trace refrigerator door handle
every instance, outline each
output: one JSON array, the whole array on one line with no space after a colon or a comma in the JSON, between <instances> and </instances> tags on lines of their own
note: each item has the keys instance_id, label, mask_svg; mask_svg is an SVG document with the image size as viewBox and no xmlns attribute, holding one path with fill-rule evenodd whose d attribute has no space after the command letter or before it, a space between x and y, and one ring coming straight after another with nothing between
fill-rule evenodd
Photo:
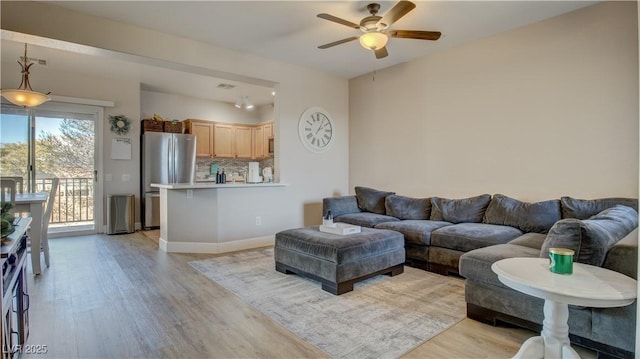
<instances>
[{"instance_id":1,"label":"refrigerator door handle","mask_svg":"<svg viewBox=\"0 0 640 359\"><path fill-rule=\"evenodd\" d=\"M167 146L168 154L168 175L169 183L175 183L175 168L174 147L175 145L173 136L171 137L168 142L168 148Z\"/></svg>"}]
</instances>

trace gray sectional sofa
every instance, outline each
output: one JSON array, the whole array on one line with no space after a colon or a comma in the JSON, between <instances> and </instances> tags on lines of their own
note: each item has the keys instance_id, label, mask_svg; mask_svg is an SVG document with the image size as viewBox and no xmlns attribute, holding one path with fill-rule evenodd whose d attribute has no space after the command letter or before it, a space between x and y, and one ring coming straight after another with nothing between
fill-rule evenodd
<instances>
[{"instance_id":1,"label":"gray sectional sofa","mask_svg":"<svg viewBox=\"0 0 640 359\"><path fill-rule=\"evenodd\" d=\"M403 234L405 240L406 264L441 274L455 274L465 278L465 293L468 317L493 324L504 322L540 331L543 318L543 300L512 290L501 283L490 268L496 260L513 257L548 257L548 248L555 247L575 249L574 261L605 267L637 279L638 252L637 248L638 200L630 198L607 198L592 200L582 200L569 197L533 203L525 202L499 194L485 194L465 199L429 198L413 198L365 187L355 187L356 195L322 199L324 213L330 210L336 222L343 222L366 227L395 230ZM569 327L572 342L598 351L600 357L633 357L635 336L636 303L625 307L600 309L570 307Z\"/></svg>"}]
</instances>

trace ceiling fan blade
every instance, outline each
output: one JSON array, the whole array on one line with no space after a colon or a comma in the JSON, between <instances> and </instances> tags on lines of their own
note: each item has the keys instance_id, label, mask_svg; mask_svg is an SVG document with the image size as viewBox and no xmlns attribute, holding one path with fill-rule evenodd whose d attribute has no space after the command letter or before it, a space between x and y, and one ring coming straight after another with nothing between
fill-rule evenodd
<instances>
[{"instance_id":1,"label":"ceiling fan blade","mask_svg":"<svg viewBox=\"0 0 640 359\"><path fill-rule=\"evenodd\" d=\"M388 32L390 37L399 38L419 39L424 40L437 40L441 37L441 32L429 31L424 31L402 30L393 30Z\"/></svg>"},{"instance_id":2,"label":"ceiling fan blade","mask_svg":"<svg viewBox=\"0 0 640 359\"><path fill-rule=\"evenodd\" d=\"M386 48L387 47L384 47L377 50L375 50L375 53L376 59L380 59L388 56L388 52Z\"/></svg>"},{"instance_id":3,"label":"ceiling fan blade","mask_svg":"<svg viewBox=\"0 0 640 359\"><path fill-rule=\"evenodd\" d=\"M404 16L416 7L414 3L405 0L401 0L379 20L378 24L385 28L390 26L398 20Z\"/></svg>"},{"instance_id":4,"label":"ceiling fan blade","mask_svg":"<svg viewBox=\"0 0 640 359\"><path fill-rule=\"evenodd\" d=\"M317 17L327 20L356 29L360 29L360 25L354 23L334 16L329 14L323 13L317 15Z\"/></svg>"},{"instance_id":5,"label":"ceiling fan blade","mask_svg":"<svg viewBox=\"0 0 640 359\"><path fill-rule=\"evenodd\" d=\"M351 37L340 40L322 45L318 46L319 49L324 49L332 47L338 45L348 42L358 39L358 37L354 36L352 37Z\"/></svg>"}]
</instances>

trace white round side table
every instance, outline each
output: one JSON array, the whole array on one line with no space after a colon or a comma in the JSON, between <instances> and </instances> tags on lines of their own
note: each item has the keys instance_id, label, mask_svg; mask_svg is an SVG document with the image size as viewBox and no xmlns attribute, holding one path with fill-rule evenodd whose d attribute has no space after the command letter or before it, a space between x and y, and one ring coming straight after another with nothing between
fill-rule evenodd
<instances>
[{"instance_id":1,"label":"white round side table","mask_svg":"<svg viewBox=\"0 0 640 359\"><path fill-rule=\"evenodd\" d=\"M568 333L568 304L572 305L603 308L624 306L633 303L637 295L637 281L620 273L603 268L579 263L573 263L573 274L568 275L552 273L549 269L549 259L541 258L510 258L494 262L491 268L497 274L500 281L511 288L532 296L545 299L543 328L540 336L533 337L524 342L514 358L580 358L570 344Z\"/></svg>"}]
</instances>

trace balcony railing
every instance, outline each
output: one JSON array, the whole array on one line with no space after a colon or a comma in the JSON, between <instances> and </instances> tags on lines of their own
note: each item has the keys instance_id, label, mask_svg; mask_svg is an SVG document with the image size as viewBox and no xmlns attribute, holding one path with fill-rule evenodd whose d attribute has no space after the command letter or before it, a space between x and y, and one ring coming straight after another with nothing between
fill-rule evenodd
<instances>
[{"instance_id":1,"label":"balcony railing","mask_svg":"<svg viewBox=\"0 0 640 359\"><path fill-rule=\"evenodd\" d=\"M94 178L59 178L59 185L54 204L50 224L62 224L82 222L93 222L94 218L94 199L93 195L94 191ZM52 184L52 179L37 179L35 192L50 192Z\"/></svg>"}]
</instances>

